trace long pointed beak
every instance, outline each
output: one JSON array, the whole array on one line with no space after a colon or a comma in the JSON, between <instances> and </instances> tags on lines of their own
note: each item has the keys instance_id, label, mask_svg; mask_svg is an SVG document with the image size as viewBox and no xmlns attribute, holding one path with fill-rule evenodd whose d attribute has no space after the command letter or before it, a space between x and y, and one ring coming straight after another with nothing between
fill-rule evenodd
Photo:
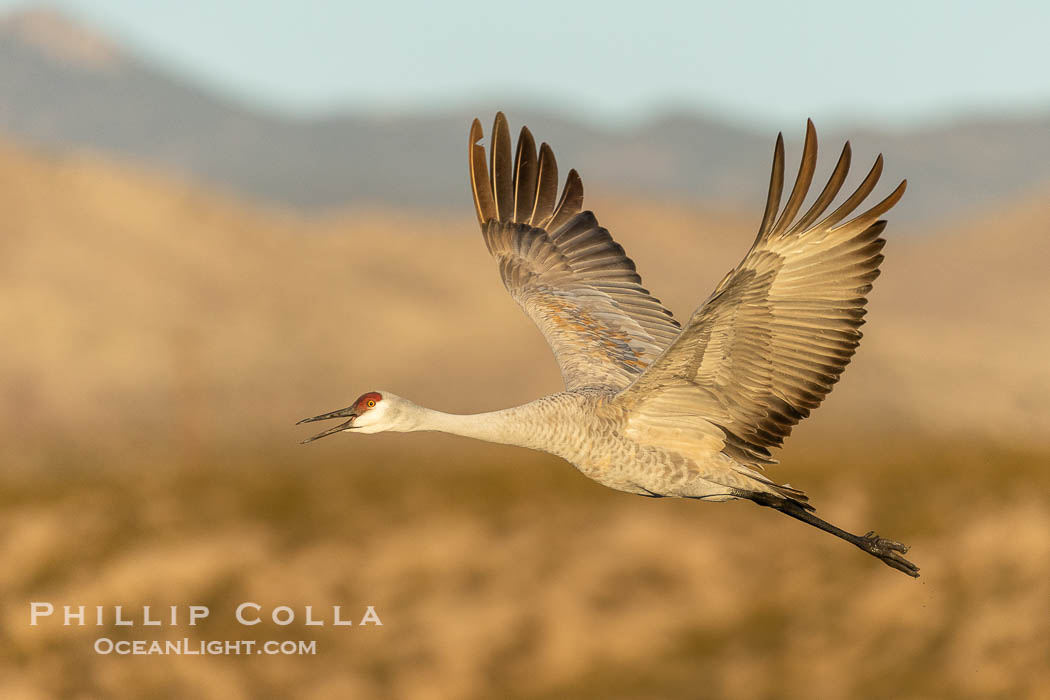
<instances>
[{"instance_id":1,"label":"long pointed beak","mask_svg":"<svg viewBox=\"0 0 1050 700\"><path fill-rule=\"evenodd\" d=\"M304 419L295 424L298 425L305 423L344 417L350 419L343 423L304 440L299 444L305 444L335 433L350 429L353 421L359 414L355 412L353 407L348 407L336 411Z\"/></svg>"}]
</instances>

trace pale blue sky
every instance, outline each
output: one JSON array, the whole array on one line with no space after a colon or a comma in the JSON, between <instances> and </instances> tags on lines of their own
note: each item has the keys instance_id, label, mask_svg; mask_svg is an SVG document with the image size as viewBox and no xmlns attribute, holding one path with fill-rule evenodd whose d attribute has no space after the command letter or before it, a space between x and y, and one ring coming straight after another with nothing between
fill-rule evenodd
<instances>
[{"instance_id":1,"label":"pale blue sky","mask_svg":"<svg viewBox=\"0 0 1050 700\"><path fill-rule=\"evenodd\" d=\"M846 119L890 126L978 112L1050 111L1050 2L1003 1L995 3L798 0L782 3L534 0L520 5L506 2L401 2L214 0L60 0L49 4L79 18L177 72L246 101L295 114L319 114L339 109L440 108L482 101L526 102L610 125L634 120L669 106L702 109L761 125L795 124L808 115L827 123ZM0 9L33 4L0 0Z\"/></svg>"}]
</instances>

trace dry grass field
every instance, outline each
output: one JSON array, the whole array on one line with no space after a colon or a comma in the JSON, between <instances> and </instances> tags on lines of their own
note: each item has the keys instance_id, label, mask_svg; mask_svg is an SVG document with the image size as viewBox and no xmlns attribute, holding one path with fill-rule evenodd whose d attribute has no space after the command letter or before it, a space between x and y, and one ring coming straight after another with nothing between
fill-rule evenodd
<instances>
[{"instance_id":1,"label":"dry grass field","mask_svg":"<svg viewBox=\"0 0 1050 700\"><path fill-rule=\"evenodd\" d=\"M243 202L87 156L58 157L0 145L0 329L0 435L4 445L0 497L0 697L617 698L1038 698L1050 683L1050 362L1050 280L1046 273L1050 220L1045 191L971 219L920 232L893 226L861 351L826 405L796 431L773 474L808 491L822 516L856 532L871 529L909 543L924 576L912 581L833 538L748 503L706 504L637 498L605 490L547 455L433 435L340 436L300 448L296 419L346 405L362 391L384 387L446 411L486 411L559 389L558 371L542 339L505 293L476 231L465 186L462 217L361 210L312 219ZM757 217L589 192L589 203L635 259L649 287L683 318L746 249ZM29 601L91 606L208 605L212 616L198 627L29 626ZM317 640L317 654L307 656L118 656L93 653L98 639ZM240 626L232 616L237 603L251 600L265 608L342 605L356 619L373 604L383 626Z\"/></svg>"}]
</instances>

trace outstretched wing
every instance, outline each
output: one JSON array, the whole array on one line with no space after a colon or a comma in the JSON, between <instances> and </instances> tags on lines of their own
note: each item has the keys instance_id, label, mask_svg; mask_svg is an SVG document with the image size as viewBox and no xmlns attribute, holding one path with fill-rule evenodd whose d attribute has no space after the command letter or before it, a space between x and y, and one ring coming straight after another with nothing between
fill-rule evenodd
<instances>
[{"instance_id":1,"label":"outstretched wing","mask_svg":"<svg viewBox=\"0 0 1050 700\"><path fill-rule=\"evenodd\" d=\"M878 219L901 198L907 182L902 182L886 199L841 224L870 195L882 171L882 155L856 191L832 213L820 219L838 193L849 169L850 149L847 142L827 185L804 215L796 219L812 181L817 155L815 130L809 122L798 177L784 209L778 217L783 187L784 153L782 136L777 139L767 205L757 238L745 258L722 281L663 354L618 398L642 424L665 425L706 419L725 433L724 452L748 465L772 462L768 448L780 446L793 427L821 403L848 364L860 341L866 297L879 273L885 222Z\"/></svg>"},{"instance_id":2,"label":"outstretched wing","mask_svg":"<svg viewBox=\"0 0 1050 700\"><path fill-rule=\"evenodd\" d=\"M491 177L486 167L485 148L478 144L483 135L478 119L471 126L469 148L471 181L477 215L490 253L496 258L506 289L538 326L552 348L568 390L595 385L623 389L657 357L678 334L680 327L670 312L642 286L634 264L589 210L581 212L583 197L582 182L574 169L570 171L559 200L556 161L546 142L537 151L530 130L522 128L513 162L509 129L503 113L496 114L491 143Z\"/></svg>"}]
</instances>

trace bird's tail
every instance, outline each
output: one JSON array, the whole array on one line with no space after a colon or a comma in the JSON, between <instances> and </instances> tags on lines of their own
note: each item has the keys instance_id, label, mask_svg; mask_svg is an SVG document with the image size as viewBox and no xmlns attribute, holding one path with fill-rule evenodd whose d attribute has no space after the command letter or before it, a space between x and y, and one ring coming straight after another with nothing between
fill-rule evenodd
<instances>
[{"instance_id":1,"label":"bird's tail","mask_svg":"<svg viewBox=\"0 0 1050 700\"><path fill-rule=\"evenodd\" d=\"M801 507L808 511L815 511L815 507L809 504L809 500L808 496L804 491L792 487L788 484L781 485L772 483L772 487L776 494L795 503Z\"/></svg>"}]
</instances>

